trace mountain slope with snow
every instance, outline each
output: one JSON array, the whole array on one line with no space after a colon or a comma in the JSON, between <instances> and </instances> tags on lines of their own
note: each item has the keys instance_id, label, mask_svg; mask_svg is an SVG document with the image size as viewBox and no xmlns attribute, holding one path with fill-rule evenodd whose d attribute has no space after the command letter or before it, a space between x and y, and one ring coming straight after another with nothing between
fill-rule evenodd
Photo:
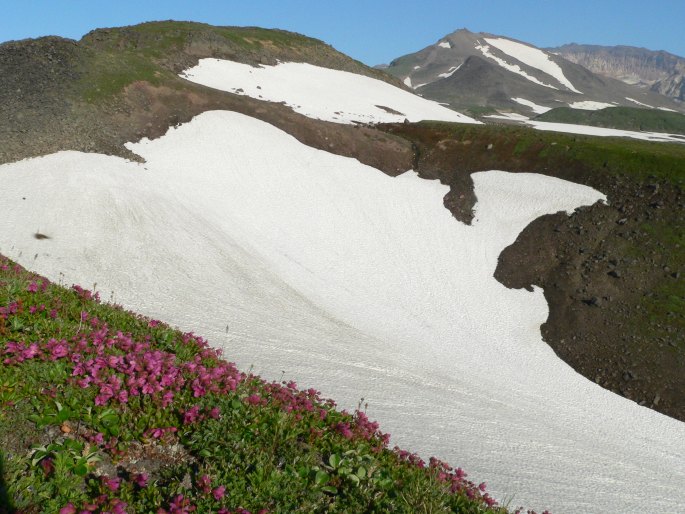
<instances>
[{"instance_id":1,"label":"mountain slope with snow","mask_svg":"<svg viewBox=\"0 0 685 514\"><path fill-rule=\"evenodd\" d=\"M599 76L559 55L510 38L484 33L473 33L463 28L442 38L437 43L415 53L397 58L383 69L410 84L421 96L446 103L456 109L470 109L475 112L487 108L527 115L532 114L517 98L549 108L575 105L582 109L593 103L608 105L630 105L628 97L650 106L682 109L680 105L656 93L637 88L616 80Z\"/></svg>"},{"instance_id":2,"label":"mountain slope with snow","mask_svg":"<svg viewBox=\"0 0 685 514\"><path fill-rule=\"evenodd\" d=\"M500 252L537 216L603 200L601 192L546 176L491 171L473 174L478 202L473 226L457 223L441 204L447 187L417 178L411 171L393 179L356 161L309 148L271 125L234 112L209 112L161 137L128 145L146 163L134 163L108 156L66 152L0 166L6 212L0 223L0 251L55 280L92 284L124 305L206 335L212 344L222 346L243 365L276 379L281 372L303 384L315 384L349 408L364 396L372 416L380 420L399 443L467 465L476 479L487 478L493 493L533 507L578 512L674 512L682 502L684 424L607 392L571 370L540 340L539 326L548 314L542 292L506 289L492 277ZM37 228L50 239L34 239Z\"/></svg>"},{"instance_id":3,"label":"mountain slope with snow","mask_svg":"<svg viewBox=\"0 0 685 514\"><path fill-rule=\"evenodd\" d=\"M193 82L218 89L274 102L283 102L297 112L312 118L339 123L367 123L417 121L428 119L442 121L478 123L473 119L379 80L344 71L329 69L305 63L279 63L274 66L252 66L228 60L210 59L201 59L197 66L184 71L181 76Z\"/></svg>"}]
</instances>

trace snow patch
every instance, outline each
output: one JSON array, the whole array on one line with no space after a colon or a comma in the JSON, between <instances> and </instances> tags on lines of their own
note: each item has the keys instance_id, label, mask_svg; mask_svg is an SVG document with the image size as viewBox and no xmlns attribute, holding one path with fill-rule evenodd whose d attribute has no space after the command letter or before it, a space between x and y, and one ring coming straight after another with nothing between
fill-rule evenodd
<instances>
[{"instance_id":1,"label":"snow patch","mask_svg":"<svg viewBox=\"0 0 685 514\"><path fill-rule=\"evenodd\" d=\"M443 41L438 44L438 46L443 48L448 49L452 48L452 47L449 41Z\"/></svg>"},{"instance_id":2,"label":"snow patch","mask_svg":"<svg viewBox=\"0 0 685 514\"><path fill-rule=\"evenodd\" d=\"M507 120L518 121L525 121L531 119L525 116L518 113L510 112L499 112L498 114L486 115L483 117L487 118Z\"/></svg>"},{"instance_id":3,"label":"snow patch","mask_svg":"<svg viewBox=\"0 0 685 514\"><path fill-rule=\"evenodd\" d=\"M595 101L579 101L581 102L576 102L569 104L569 107L573 109L584 110L599 110L610 107L614 107L614 104L610 103L601 102Z\"/></svg>"},{"instance_id":4,"label":"snow patch","mask_svg":"<svg viewBox=\"0 0 685 514\"><path fill-rule=\"evenodd\" d=\"M531 221L544 214L571 210L605 198L593 189L543 175L489 171L472 174L478 200L472 227L457 222L442 204L449 187L408 172L394 179L353 159L312 149L267 123L233 112L206 112L155 141L144 140L126 146L146 160L144 165L105 155L65 152L0 166L4 210L0 222L0 251L53 280L94 284L124 306L206 336L212 345L225 347L227 357L275 381L284 377L318 388L352 410L362 395L369 403L369 415L393 435L393 443L464 466L476 482L487 479L491 492L501 500L516 494L514 503L559 512L678 512L685 501L684 424L608 392L574 372L542 341L539 327L549 314L542 290L507 289L492 277L500 254ZM40 241L32 237L37 227L53 238Z\"/></svg>"},{"instance_id":5,"label":"snow patch","mask_svg":"<svg viewBox=\"0 0 685 514\"><path fill-rule=\"evenodd\" d=\"M640 132L617 129L570 124L538 121L530 120L527 123L536 129L546 131L563 132L577 134L607 137L624 137L659 142L678 142L683 143L685 138L681 135L655 132Z\"/></svg>"},{"instance_id":6,"label":"snow patch","mask_svg":"<svg viewBox=\"0 0 685 514\"><path fill-rule=\"evenodd\" d=\"M454 73L460 69L463 63L455 67L451 67L447 72L439 74L438 76L442 78L447 78L451 77Z\"/></svg>"},{"instance_id":7,"label":"snow patch","mask_svg":"<svg viewBox=\"0 0 685 514\"><path fill-rule=\"evenodd\" d=\"M414 66L413 69L416 70L420 69L422 67L420 66L416 65L418 66Z\"/></svg>"},{"instance_id":8,"label":"snow patch","mask_svg":"<svg viewBox=\"0 0 685 514\"><path fill-rule=\"evenodd\" d=\"M412 88L412 82L410 77L408 76L404 79L403 83L407 86L411 88Z\"/></svg>"},{"instance_id":9,"label":"snow patch","mask_svg":"<svg viewBox=\"0 0 685 514\"><path fill-rule=\"evenodd\" d=\"M434 120L469 123L480 123L469 117L379 80L352 73L320 67L305 63L280 63L274 66L264 66L256 67L232 61L207 58L199 61L198 65L185 71L181 76L191 81L221 90L274 102L283 102L297 112L312 118L341 123L376 123L404 121L405 118L379 109L375 105L384 105L398 112L405 113L408 121ZM405 84L411 85L411 79L407 78Z\"/></svg>"},{"instance_id":10,"label":"snow patch","mask_svg":"<svg viewBox=\"0 0 685 514\"><path fill-rule=\"evenodd\" d=\"M497 48L506 54L531 67L535 68L552 77L573 92L581 94L565 76L560 66L556 63L543 51L525 44L502 38L484 38L487 43Z\"/></svg>"},{"instance_id":11,"label":"snow patch","mask_svg":"<svg viewBox=\"0 0 685 514\"><path fill-rule=\"evenodd\" d=\"M537 114L541 114L549 111L551 108L539 105L529 100L517 97L510 99L522 105L526 106L530 108Z\"/></svg>"},{"instance_id":12,"label":"snow patch","mask_svg":"<svg viewBox=\"0 0 685 514\"><path fill-rule=\"evenodd\" d=\"M678 112L676 110L664 107L658 107L657 109L664 111L671 112Z\"/></svg>"},{"instance_id":13,"label":"snow patch","mask_svg":"<svg viewBox=\"0 0 685 514\"><path fill-rule=\"evenodd\" d=\"M650 108L654 108L654 107L647 104L645 104L635 99L627 97L625 97L625 99L636 104L641 106Z\"/></svg>"}]
</instances>

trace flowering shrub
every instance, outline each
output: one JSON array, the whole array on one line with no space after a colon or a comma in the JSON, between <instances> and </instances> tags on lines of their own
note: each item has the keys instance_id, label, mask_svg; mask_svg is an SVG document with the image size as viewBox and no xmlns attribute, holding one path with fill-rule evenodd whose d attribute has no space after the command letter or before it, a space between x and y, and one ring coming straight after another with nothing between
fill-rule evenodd
<instances>
[{"instance_id":1,"label":"flowering shrub","mask_svg":"<svg viewBox=\"0 0 685 514\"><path fill-rule=\"evenodd\" d=\"M100 303L99 295L75 286L70 291L52 284L0 256L0 438L5 471L4 490L12 508L34 512L85 513L155 512L159 514L200 512L245 513L337 511L342 512L504 512L480 485L468 481L465 472L433 458L427 464L414 454L388 446L389 438L364 412L340 412L314 389L300 390L294 382L268 382L240 371L197 335L180 333L161 323ZM4 493L0 481L0 501Z\"/></svg>"}]
</instances>

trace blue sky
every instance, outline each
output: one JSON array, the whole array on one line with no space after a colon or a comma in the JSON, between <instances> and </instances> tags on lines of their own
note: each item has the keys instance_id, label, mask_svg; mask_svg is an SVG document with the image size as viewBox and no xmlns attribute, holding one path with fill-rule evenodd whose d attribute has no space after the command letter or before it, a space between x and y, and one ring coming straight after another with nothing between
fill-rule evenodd
<instances>
[{"instance_id":1,"label":"blue sky","mask_svg":"<svg viewBox=\"0 0 685 514\"><path fill-rule=\"evenodd\" d=\"M199 21L220 25L250 25L291 30L321 39L353 57L371 65L386 62L398 56L416 51L434 42L443 35L463 27L512 37L540 46L553 46L570 42L614 45L624 44L668 51L685 57L685 0L660 0L649 2L642 0L487 0L474 1L444 0L351 0L347 1L307 0L108 0L1 0L0 41L47 35L58 35L77 39L90 30L99 27L127 25L145 21L170 19Z\"/></svg>"}]
</instances>

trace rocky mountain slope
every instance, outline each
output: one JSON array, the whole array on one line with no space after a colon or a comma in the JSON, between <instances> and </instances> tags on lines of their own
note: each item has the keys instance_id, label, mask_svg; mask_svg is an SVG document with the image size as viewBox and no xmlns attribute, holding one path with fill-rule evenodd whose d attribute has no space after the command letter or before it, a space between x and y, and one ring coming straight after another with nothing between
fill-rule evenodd
<instances>
[{"instance_id":1,"label":"rocky mountain slope","mask_svg":"<svg viewBox=\"0 0 685 514\"><path fill-rule=\"evenodd\" d=\"M566 106L584 109L594 109L616 105L634 106L637 102L648 106L679 110L679 105L655 92L634 87L617 80L598 75L564 57L506 37L483 33L473 33L463 28L441 38L438 42L415 53L399 57L383 68L423 96L445 103L456 109L469 109L473 112L498 109L516 112L529 116L551 108Z\"/></svg>"},{"instance_id":2,"label":"rocky mountain slope","mask_svg":"<svg viewBox=\"0 0 685 514\"><path fill-rule=\"evenodd\" d=\"M654 51L643 48L628 46L606 46L577 44L573 43L554 48L547 49L600 75L620 80L628 84L636 85L679 101L685 101L685 58L663 51Z\"/></svg>"}]
</instances>

